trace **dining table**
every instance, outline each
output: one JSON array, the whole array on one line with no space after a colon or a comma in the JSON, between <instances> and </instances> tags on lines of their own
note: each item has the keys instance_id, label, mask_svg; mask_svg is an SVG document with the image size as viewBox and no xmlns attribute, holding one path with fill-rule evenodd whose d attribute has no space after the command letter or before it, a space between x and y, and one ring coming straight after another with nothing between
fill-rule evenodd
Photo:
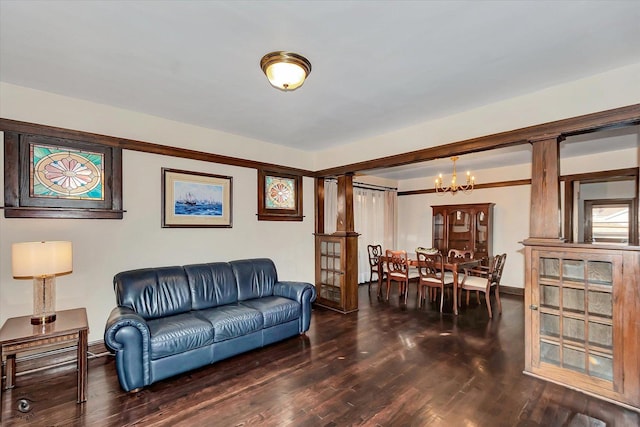
<instances>
[{"instance_id":1,"label":"dining table","mask_svg":"<svg viewBox=\"0 0 640 427\"><path fill-rule=\"evenodd\" d=\"M482 260L480 259L472 259L456 257L443 256L443 266L445 271L451 271L453 276L453 311L455 315L458 315L458 309L457 298L459 283L459 273L462 272L466 268L471 268L481 264ZM387 260L386 256L382 255L378 257L378 297L382 297L382 282L384 266ZM418 268L418 260L410 257L408 260L409 267Z\"/></svg>"}]
</instances>

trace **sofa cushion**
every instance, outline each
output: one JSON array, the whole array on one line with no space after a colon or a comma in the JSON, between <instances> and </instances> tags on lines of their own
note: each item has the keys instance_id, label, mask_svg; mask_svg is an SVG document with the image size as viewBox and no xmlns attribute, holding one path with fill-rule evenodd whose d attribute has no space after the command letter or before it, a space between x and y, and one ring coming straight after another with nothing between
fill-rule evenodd
<instances>
[{"instance_id":1,"label":"sofa cushion","mask_svg":"<svg viewBox=\"0 0 640 427\"><path fill-rule=\"evenodd\" d=\"M194 310L204 309L237 302L238 300L238 289L234 273L229 263L223 262L198 264L184 266L191 292L192 300L192 306Z\"/></svg>"},{"instance_id":2,"label":"sofa cushion","mask_svg":"<svg viewBox=\"0 0 640 427\"><path fill-rule=\"evenodd\" d=\"M238 287L238 300L240 301L273 295L273 287L277 280L277 274L275 266L272 260L264 258L253 259L233 261L229 263L233 269Z\"/></svg>"},{"instance_id":3,"label":"sofa cushion","mask_svg":"<svg viewBox=\"0 0 640 427\"><path fill-rule=\"evenodd\" d=\"M271 296L262 298L243 301L241 304L256 309L262 313L264 321L264 328L266 328L300 318L301 306L298 302L283 297L275 296Z\"/></svg>"},{"instance_id":4,"label":"sofa cushion","mask_svg":"<svg viewBox=\"0 0 640 427\"><path fill-rule=\"evenodd\" d=\"M212 325L207 321L196 316L191 312L147 321L151 337L151 359L155 360L161 358L212 344L214 335Z\"/></svg>"},{"instance_id":5,"label":"sofa cushion","mask_svg":"<svg viewBox=\"0 0 640 427\"><path fill-rule=\"evenodd\" d=\"M150 268L126 271L117 274L114 278L114 288L118 305L130 308L145 319L152 319L190 312L192 302L191 293L185 272L182 267L174 267Z\"/></svg>"},{"instance_id":6,"label":"sofa cushion","mask_svg":"<svg viewBox=\"0 0 640 427\"><path fill-rule=\"evenodd\" d=\"M213 325L214 335L214 342L219 342L252 333L263 329L263 317L260 311L236 303L203 310L195 312L197 316L208 321Z\"/></svg>"}]
</instances>

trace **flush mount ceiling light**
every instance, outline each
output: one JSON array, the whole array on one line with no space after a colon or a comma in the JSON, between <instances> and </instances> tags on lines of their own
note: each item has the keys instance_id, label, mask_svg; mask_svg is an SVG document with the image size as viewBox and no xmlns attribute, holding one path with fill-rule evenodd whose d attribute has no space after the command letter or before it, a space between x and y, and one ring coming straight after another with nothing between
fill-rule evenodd
<instances>
[{"instance_id":1,"label":"flush mount ceiling light","mask_svg":"<svg viewBox=\"0 0 640 427\"><path fill-rule=\"evenodd\" d=\"M260 62L261 68L267 77L271 85L278 89L285 91L291 91L296 89L302 85L311 71L311 63L304 57L296 53L280 51L274 51L263 56Z\"/></svg>"}]
</instances>

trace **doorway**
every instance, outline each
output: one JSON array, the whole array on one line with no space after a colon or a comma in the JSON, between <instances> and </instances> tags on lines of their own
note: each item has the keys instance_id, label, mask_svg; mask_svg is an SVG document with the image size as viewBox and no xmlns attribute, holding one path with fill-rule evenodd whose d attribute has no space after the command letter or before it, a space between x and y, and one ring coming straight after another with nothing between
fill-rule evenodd
<instances>
[{"instance_id":1,"label":"doorway","mask_svg":"<svg viewBox=\"0 0 640 427\"><path fill-rule=\"evenodd\" d=\"M635 206L635 199L601 199L597 200L584 200L584 241L587 243L596 243L619 244L629 245L634 239L635 231L634 223L632 219Z\"/></svg>"}]
</instances>

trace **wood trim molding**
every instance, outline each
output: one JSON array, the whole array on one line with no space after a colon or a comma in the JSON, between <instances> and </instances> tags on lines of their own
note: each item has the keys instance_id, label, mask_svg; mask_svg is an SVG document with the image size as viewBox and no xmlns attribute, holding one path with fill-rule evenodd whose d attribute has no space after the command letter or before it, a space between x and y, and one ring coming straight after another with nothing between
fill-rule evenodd
<instances>
[{"instance_id":1,"label":"wood trim molding","mask_svg":"<svg viewBox=\"0 0 640 427\"><path fill-rule=\"evenodd\" d=\"M583 182L596 181L600 181L604 179L611 181L617 178L624 180L635 177L638 177L640 168L637 167L629 168L613 170L609 170L567 175L560 176L561 181L579 181Z\"/></svg>"},{"instance_id":2,"label":"wood trim molding","mask_svg":"<svg viewBox=\"0 0 640 427\"><path fill-rule=\"evenodd\" d=\"M640 103L623 107L518 129L456 142L400 154L350 164L316 171L315 176L320 177L327 177L373 169L403 165L453 156L523 144L538 140L547 138L551 135L560 135L567 136L593 132L609 128L640 124Z\"/></svg>"},{"instance_id":3,"label":"wood trim molding","mask_svg":"<svg viewBox=\"0 0 640 427\"><path fill-rule=\"evenodd\" d=\"M373 169L404 165L418 162L523 144L553 135L561 135L565 136L593 132L607 128L620 127L640 124L640 103L627 106L518 129L394 155L316 171L302 169L205 152L140 141L32 123L0 118L0 131L36 134L98 143L128 150L190 159L255 169L266 169L278 172L311 177L331 177Z\"/></svg>"},{"instance_id":4,"label":"wood trim molding","mask_svg":"<svg viewBox=\"0 0 640 427\"><path fill-rule=\"evenodd\" d=\"M505 181L490 183L478 184L474 186L474 190L477 189L483 189L505 187L524 185L531 185L531 179L522 179L520 180L515 180ZM416 195L423 194L431 194L436 192L434 188L428 189L415 190L403 191L399 191L398 196Z\"/></svg>"},{"instance_id":5,"label":"wood trim molding","mask_svg":"<svg viewBox=\"0 0 640 427\"><path fill-rule=\"evenodd\" d=\"M559 180L567 182L577 180L583 182L587 182L591 180L599 181L603 179L611 180L618 177L622 180L639 176L640 168L628 168L606 171L591 172L587 173L568 175L562 175ZM531 185L531 179L522 179L518 180L502 181L497 182L478 184L474 186L474 189L483 189L527 185ZM414 190L402 191L398 191L398 196L403 196L425 194L431 194L435 193L435 188Z\"/></svg>"},{"instance_id":6,"label":"wood trim molding","mask_svg":"<svg viewBox=\"0 0 640 427\"><path fill-rule=\"evenodd\" d=\"M128 150L210 162L254 169L266 169L271 171L296 175L313 177L315 175L312 171L234 157L175 147L141 141L104 135L44 125L0 118L0 131L40 135L97 143Z\"/></svg>"},{"instance_id":7,"label":"wood trim molding","mask_svg":"<svg viewBox=\"0 0 640 427\"><path fill-rule=\"evenodd\" d=\"M504 285L500 285L500 294L504 294L513 295L524 297L524 288L506 286Z\"/></svg>"}]
</instances>

